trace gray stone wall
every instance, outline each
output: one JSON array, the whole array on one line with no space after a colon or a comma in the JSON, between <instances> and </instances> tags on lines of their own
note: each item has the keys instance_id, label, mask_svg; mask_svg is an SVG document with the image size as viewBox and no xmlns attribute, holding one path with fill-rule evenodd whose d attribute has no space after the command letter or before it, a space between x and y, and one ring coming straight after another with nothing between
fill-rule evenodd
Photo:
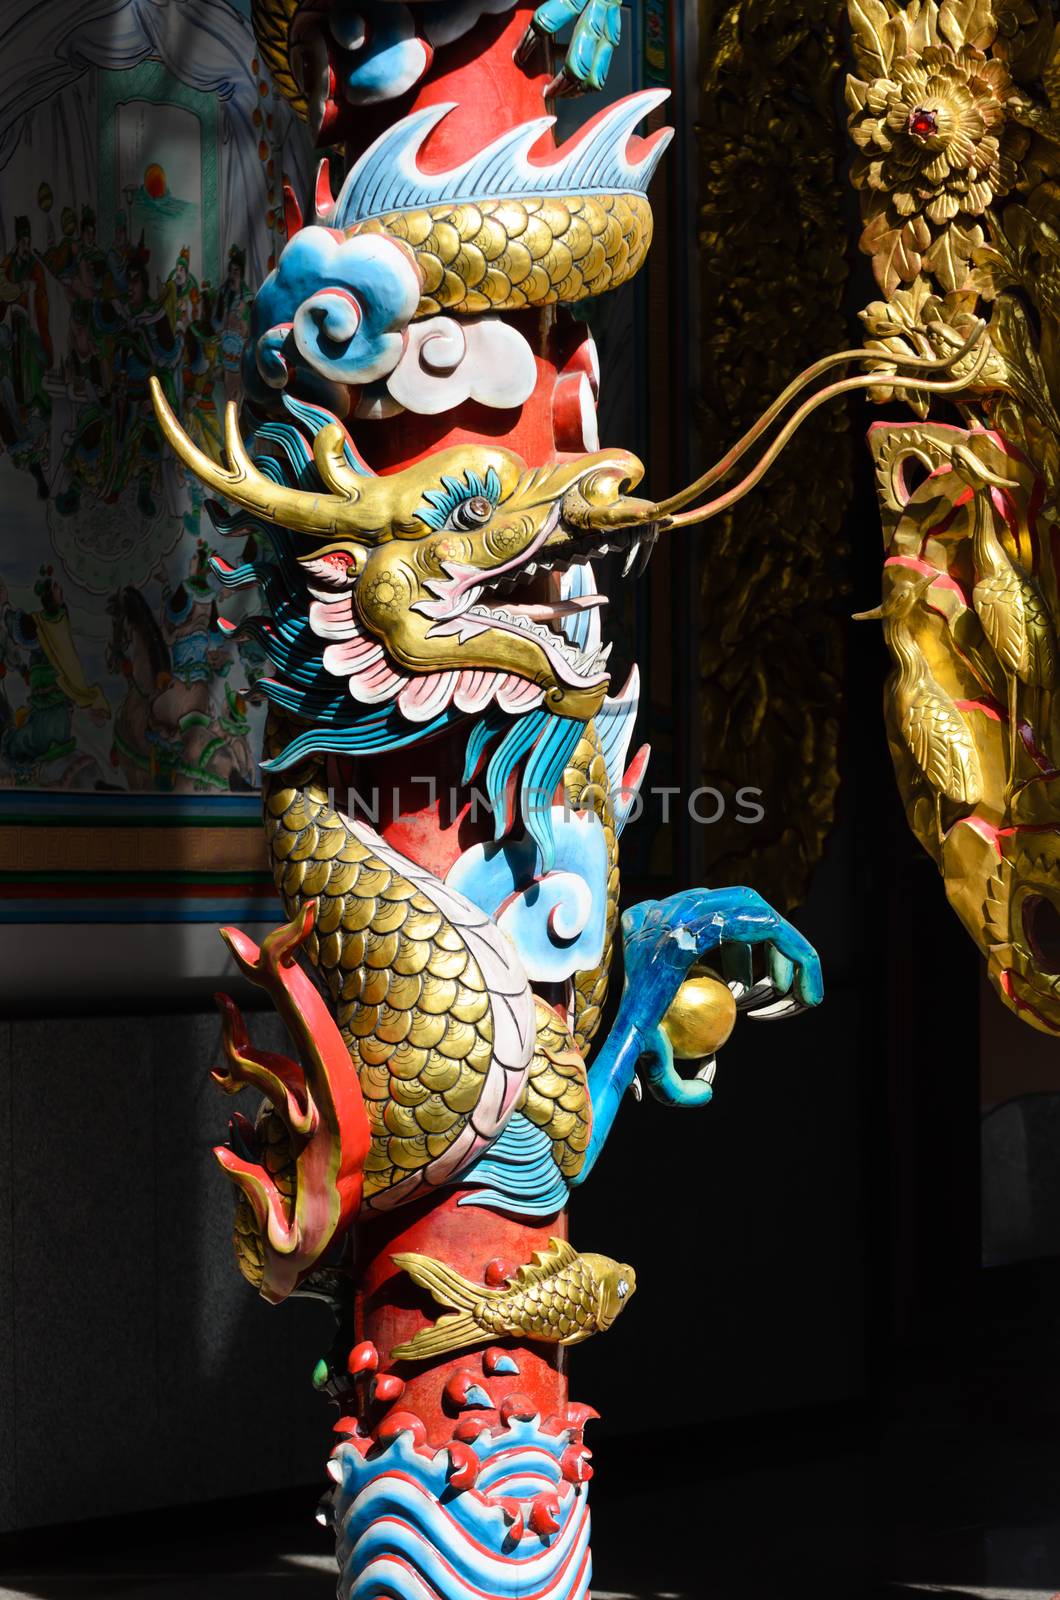
<instances>
[{"instance_id":1,"label":"gray stone wall","mask_svg":"<svg viewBox=\"0 0 1060 1600\"><path fill-rule=\"evenodd\" d=\"M208 1067L219 1058L219 1027L214 1014L0 1022L0 1531L321 1482L334 1414L310 1387L311 1368L330 1343L333 1323L325 1306L309 1300L271 1308L255 1295L235 1267L230 1240L233 1189L210 1152L223 1137L230 1104L209 1079ZM274 1016L249 1019L256 1042L284 1049L283 1031Z\"/></svg>"}]
</instances>

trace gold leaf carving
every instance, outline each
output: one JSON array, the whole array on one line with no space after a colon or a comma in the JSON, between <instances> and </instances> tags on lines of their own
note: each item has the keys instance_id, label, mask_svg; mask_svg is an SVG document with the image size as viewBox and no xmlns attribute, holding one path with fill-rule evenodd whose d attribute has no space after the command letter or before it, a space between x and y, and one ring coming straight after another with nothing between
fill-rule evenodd
<instances>
[{"instance_id":1,"label":"gold leaf carving","mask_svg":"<svg viewBox=\"0 0 1060 1600\"><path fill-rule=\"evenodd\" d=\"M988 972L1005 1004L1030 1025L1060 1035L1060 978L1048 964L1046 928L1060 907L1060 701L1057 638L1060 602L1060 31L1045 0L945 0L942 6L885 0L885 9L850 0L853 67L846 94L855 154L850 176L861 198L863 240L883 295L860 313L881 381L868 392L872 403L911 408L918 421L890 420L871 429L887 556L880 616L895 665L887 693L887 726L895 770L911 828L940 867L949 901L988 961ZM958 414L933 423L928 391L900 393L886 383L901 358L960 348L977 318L988 318L989 353L956 400Z\"/></svg>"}]
</instances>

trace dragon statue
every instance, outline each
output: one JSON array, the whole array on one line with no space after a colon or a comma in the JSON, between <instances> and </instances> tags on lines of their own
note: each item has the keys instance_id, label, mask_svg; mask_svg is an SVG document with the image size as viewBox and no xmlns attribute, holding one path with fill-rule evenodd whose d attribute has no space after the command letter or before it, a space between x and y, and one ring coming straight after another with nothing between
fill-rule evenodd
<instances>
[{"instance_id":1,"label":"dragon statue","mask_svg":"<svg viewBox=\"0 0 1060 1600\"><path fill-rule=\"evenodd\" d=\"M908 355L955 353L977 318L988 319L989 354L967 385L953 412L932 417L930 394L905 391L912 418L874 422L869 435L882 513L885 555L883 604L862 616L880 617L895 668L886 691L886 720L893 761L910 827L940 868L948 899L985 958L990 980L1007 1007L1043 1033L1060 1034L1060 682L1058 678L1060 426L1060 368L1054 367L1060 323L1060 112L1060 30L1051 7L998 0L858 0L850 6L852 66L846 89L855 154L850 176L861 197L862 236L881 296L861 312L878 376L869 398L883 405L896 399L889 378Z\"/></svg>"},{"instance_id":2,"label":"dragon statue","mask_svg":"<svg viewBox=\"0 0 1060 1600\"><path fill-rule=\"evenodd\" d=\"M236 1251L242 1272L269 1302L312 1293L332 1302L339 1330L315 1380L341 1407L325 1513L337 1532L341 1595L352 1600L472 1600L482 1596L580 1600L589 1592L587 1407L568 1401L563 1349L610 1327L636 1289L635 1269L617 1257L577 1250L568 1238L567 1198L594 1170L627 1090L685 1108L710 1102L716 1057L739 1015L782 1019L821 1002L820 963L804 937L749 888L689 890L619 912L619 843L647 765L648 749L629 754L638 705L637 673L613 690L594 566L614 554L635 574L659 537L726 511L758 481L804 417L831 396L875 381L863 375L819 387L780 422L805 387L864 352L827 357L801 375L715 467L668 500L639 497L640 461L596 439L598 368L592 340L569 306L623 285L643 263L653 224L646 190L670 131L632 132L666 97L655 89L610 104L557 147L543 97L604 74L612 10L591 0L561 72L548 57L560 0L534 11L502 0L432 0L422 5L256 3L262 51L323 142L347 140L349 167L336 197L323 165L308 213L289 195L287 248L254 299L242 418L229 406L222 463L187 438L155 383L155 409L167 442L212 493L215 524L257 553L254 560L213 560L221 585L259 588L263 613L241 621L273 665L254 687L270 701L262 766L265 833L286 922L261 942L223 930L242 973L272 998L301 1059L255 1049L236 1005L223 999L225 1060L214 1076L223 1090L261 1093L256 1117L234 1116L218 1158L237 1186ZM974 327L954 352L910 353L893 385L947 393L986 359ZM625 981L606 1028L607 986L620 946ZM736 482L705 499L761 443L761 454Z\"/></svg>"}]
</instances>

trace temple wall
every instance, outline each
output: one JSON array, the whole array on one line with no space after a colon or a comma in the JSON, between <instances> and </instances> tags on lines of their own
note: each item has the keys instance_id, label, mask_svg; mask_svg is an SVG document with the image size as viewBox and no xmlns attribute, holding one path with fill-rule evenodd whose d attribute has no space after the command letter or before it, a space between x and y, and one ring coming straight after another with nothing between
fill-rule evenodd
<instances>
[{"instance_id":1,"label":"temple wall","mask_svg":"<svg viewBox=\"0 0 1060 1600\"><path fill-rule=\"evenodd\" d=\"M330 1316L319 1302L301 1301L280 1317L251 1291L235 1268L228 1238L231 1224L230 1186L213 1159L211 1145L223 1136L226 1107L207 1075L206 1066L218 1053L219 1027L213 1014L20 1020L0 1025L0 1514L2 1531L314 1483L332 1418L309 1388L313 1363L330 1338ZM282 1030L271 1016L254 1018L257 1042L279 1046Z\"/></svg>"}]
</instances>

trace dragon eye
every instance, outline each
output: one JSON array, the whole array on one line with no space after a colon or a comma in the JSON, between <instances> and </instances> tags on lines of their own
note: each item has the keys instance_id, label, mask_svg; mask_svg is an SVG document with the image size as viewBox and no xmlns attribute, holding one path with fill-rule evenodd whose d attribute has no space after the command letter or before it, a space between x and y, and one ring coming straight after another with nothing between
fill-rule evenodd
<instances>
[{"instance_id":1,"label":"dragon eye","mask_svg":"<svg viewBox=\"0 0 1060 1600\"><path fill-rule=\"evenodd\" d=\"M467 530L481 526L489 521L494 511L494 506L491 500L482 495L476 495L462 501L453 508L449 521L452 528Z\"/></svg>"},{"instance_id":2,"label":"dragon eye","mask_svg":"<svg viewBox=\"0 0 1060 1600\"><path fill-rule=\"evenodd\" d=\"M617 1282L617 1292L619 1297L623 1298L627 1295L629 1287L628 1282L624 1277Z\"/></svg>"}]
</instances>

